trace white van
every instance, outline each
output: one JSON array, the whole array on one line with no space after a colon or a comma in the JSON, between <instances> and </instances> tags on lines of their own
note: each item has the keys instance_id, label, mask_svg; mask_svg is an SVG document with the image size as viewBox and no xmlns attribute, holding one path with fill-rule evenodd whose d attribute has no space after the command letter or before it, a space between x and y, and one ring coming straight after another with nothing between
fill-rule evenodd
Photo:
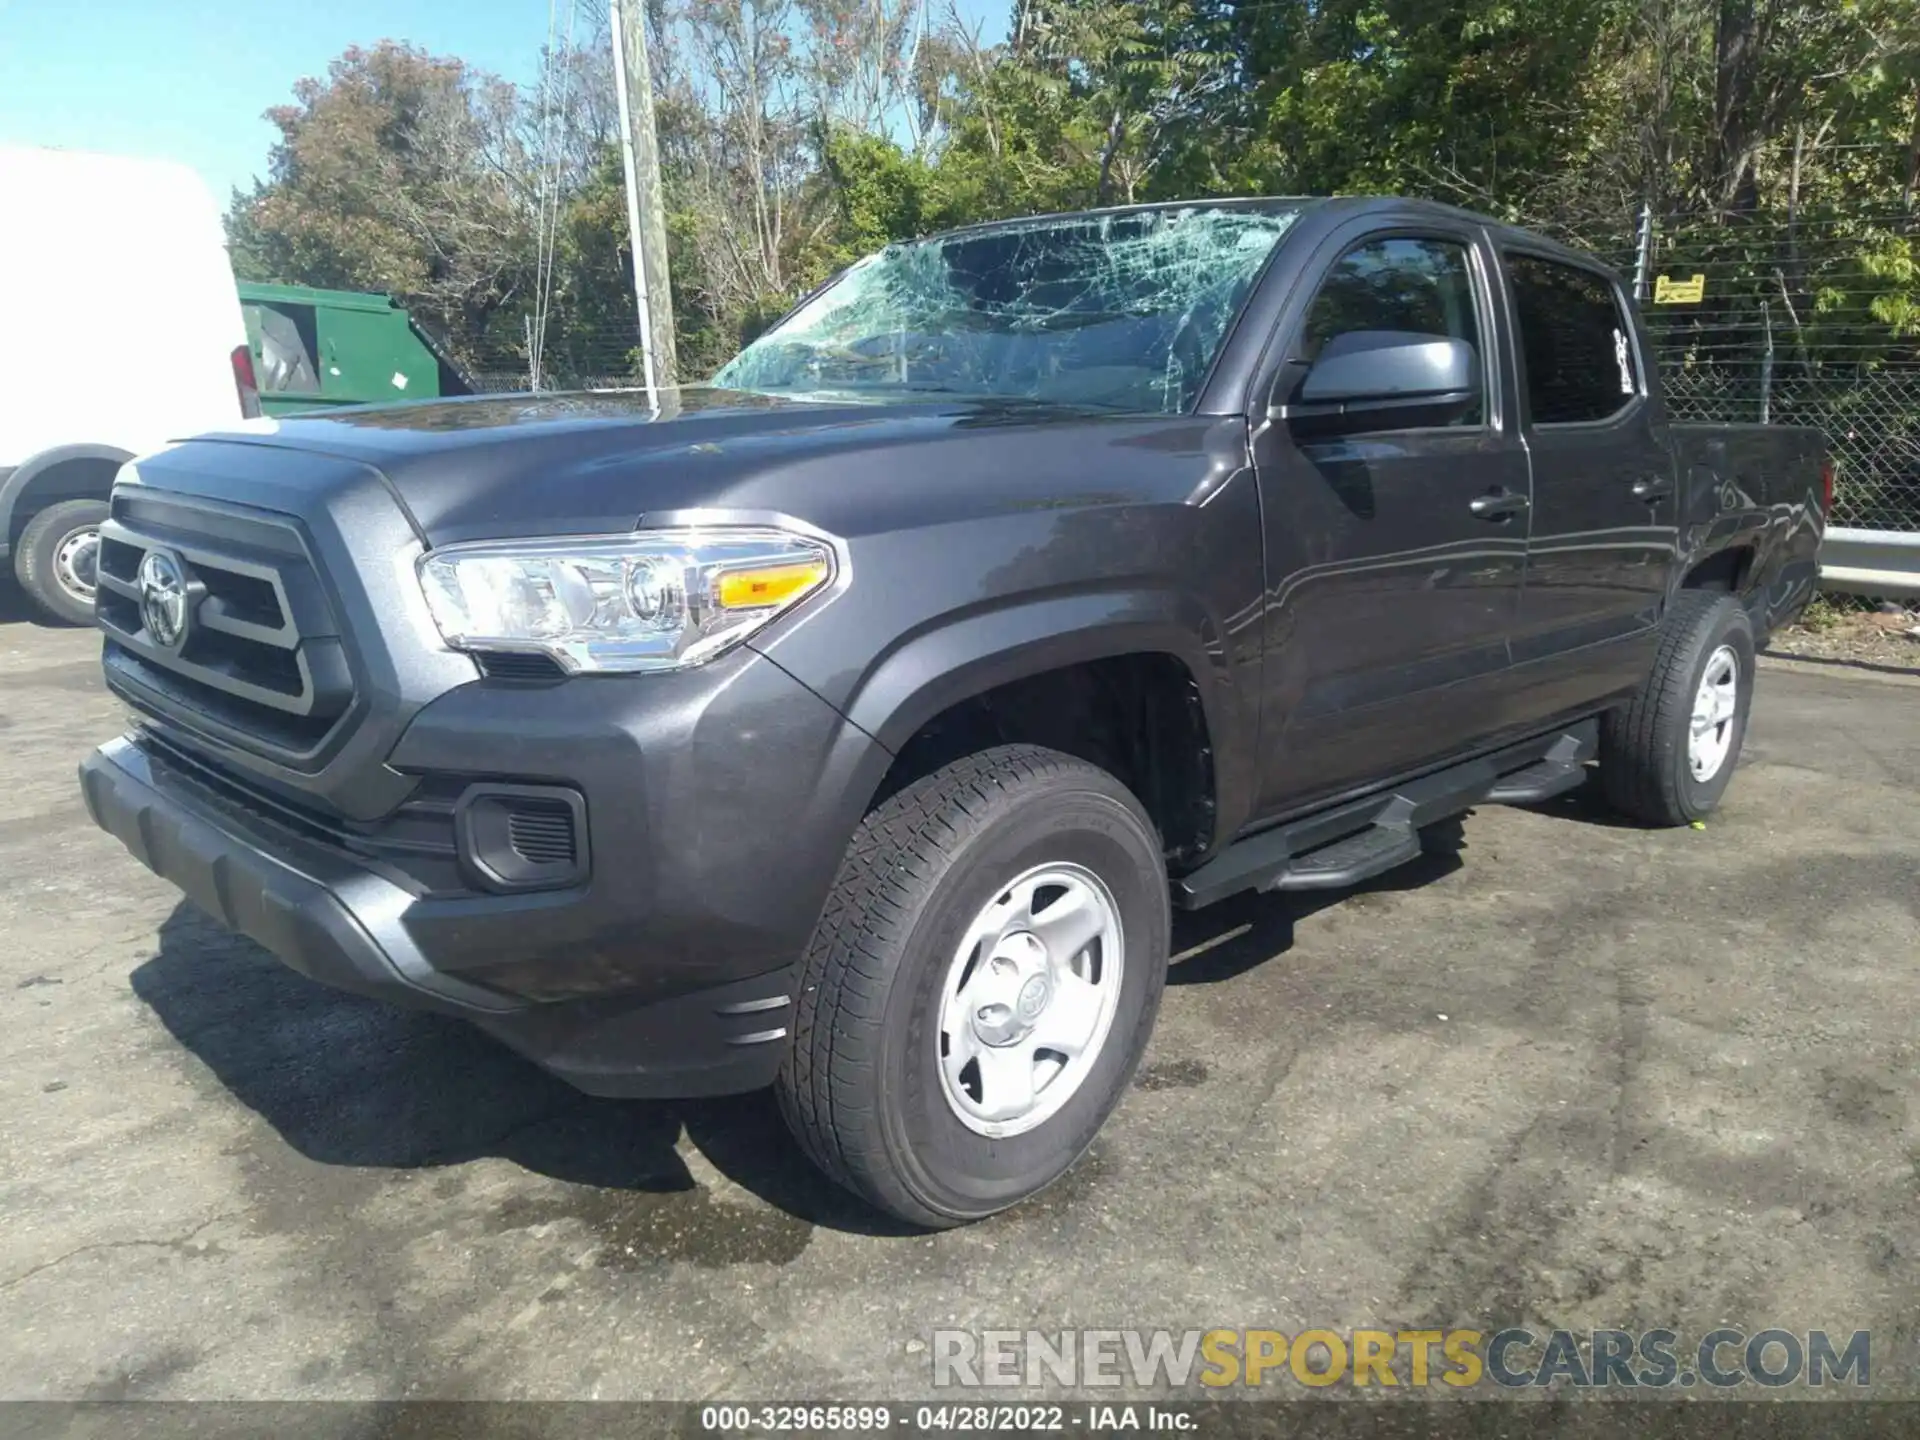
<instances>
[{"instance_id":1,"label":"white van","mask_svg":"<svg viewBox=\"0 0 1920 1440\"><path fill-rule=\"evenodd\" d=\"M167 442L259 413L250 355L218 207L198 175L181 164L0 144L0 560L10 558L21 587L49 619L84 625L92 620L97 531L119 465Z\"/></svg>"}]
</instances>

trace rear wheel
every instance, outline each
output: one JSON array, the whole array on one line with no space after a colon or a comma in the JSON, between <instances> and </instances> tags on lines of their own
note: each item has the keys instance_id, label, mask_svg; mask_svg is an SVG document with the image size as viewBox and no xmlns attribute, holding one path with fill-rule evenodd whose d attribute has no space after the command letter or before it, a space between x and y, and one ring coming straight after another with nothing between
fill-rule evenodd
<instances>
[{"instance_id":1,"label":"rear wheel","mask_svg":"<svg viewBox=\"0 0 1920 1440\"><path fill-rule=\"evenodd\" d=\"M857 831L805 960L791 1049L778 1083L782 1110L805 1151L830 1175L883 1209L914 1223L941 1227L983 1217L1019 1202L1059 1178L1086 1149L1126 1088L1150 1033L1165 979L1170 920L1159 837L1135 798L1111 775L1079 760L1037 747L1008 746L967 757L911 785L878 806Z\"/></svg>"},{"instance_id":2,"label":"rear wheel","mask_svg":"<svg viewBox=\"0 0 1920 1440\"><path fill-rule=\"evenodd\" d=\"M22 589L47 619L69 625L93 624L100 528L109 511L105 501L82 499L61 502L36 513L24 528L15 552L15 572Z\"/></svg>"},{"instance_id":3,"label":"rear wheel","mask_svg":"<svg viewBox=\"0 0 1920 1440\"><path fill-rule=\"evenodd\" d=\"M1655 664L1639 695L1624 709L1611 713L1603 724L1600 757L1602 783L1610 803L1624 813L1651 825L1681 825L1704 817L1715 808L1728 785L1744 739L1755 671L1755 646L1750 618L1735 598L1722 592L1682 591L1668 611Z\"/></svg>"}]
</instances>

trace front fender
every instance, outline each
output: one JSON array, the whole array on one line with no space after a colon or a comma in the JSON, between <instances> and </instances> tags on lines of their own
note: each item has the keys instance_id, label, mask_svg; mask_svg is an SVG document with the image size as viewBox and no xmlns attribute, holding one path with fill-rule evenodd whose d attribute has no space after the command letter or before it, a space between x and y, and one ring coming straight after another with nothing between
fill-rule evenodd
<instances>
[{"instance_id":1,"label":"front fender","mask_svg":"<svg viewBox=\"0 0 1920 1440\"><path fill-rule=\"evenodd\" d=\"M1203 452L1204 468L1174 462L1165 438L1115 448L1114 464L1083 481L1083 494L1034 482L988 503L956 478L896 526L876 531L843 522L846 566L835 588L768 629L753 645L896 754L940 712L1001 686L1067 667L1129 655L1171 656L1194 681L1212 752L1216 838L1237 833L1255 796L1264 590L1261 519L1252 473ZM1121 496L1113 478L1120 464L1136 466L1173 498ZM1026 459L1007 457L1008 473L1028 475ZM907 501L894 481L893 505Z\"/></svg>"},{"instance_id":2,"label":"front fender","mask_svg":"<svg viewBox=\"0 0 1920 1440\"><path fill-rule=\"evenodd\" d=\"M1179 661L1194 680L1208 728L1215 780L1216 836L1231 835L1244 821L1244 798L1253 794L1252 777L1244 773L1253 745L1249 721L1253 699L1235 677L1217 626L1199 600L1170 590L1128 589L1045 595L945 617L895 644L859 681L842 706L849 720L895 754L927 723L952 706L1010 682L1083 663L1132 654L1161 654Z\"/></svg>"}]
</instances>

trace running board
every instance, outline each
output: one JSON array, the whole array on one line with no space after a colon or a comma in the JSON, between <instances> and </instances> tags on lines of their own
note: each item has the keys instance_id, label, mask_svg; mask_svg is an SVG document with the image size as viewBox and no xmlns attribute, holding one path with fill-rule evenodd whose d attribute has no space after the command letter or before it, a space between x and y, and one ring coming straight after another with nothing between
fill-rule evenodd
<instances>
[{"instance_id":1,"label":"running board","mask_svg":"<svg viewBox=\"0 0 1920 1440\"><path fill-rule=\"evenodd\" d=\"M1557 738L1546 756L1533 764L1502 777L1485 798L1487 802L1513 805L1537 803L1574 789L1586 778L1585 762L1593 752L1596 745L1571 732Z\"/></svg>"},{"instance_id":2,"label":"running board","mask_svg":"<svg viewBox=\"0 0 1920 1440\"><path fill-rule=\"evenodd\" d=\"M1422 850L1417 831L1406 825L1384 820L1344 838L1291 858L1263 888L1279 890L1295 890L1341 888L1357 884L1418 857Z\"/></svg>"},{"instance_id":3,"label":"running board","mask_svg":"<svg viewBox=\"0 0 1920 1440\"><path fill-rule=\"evenodd\" d=\"M1547 734L1405 782L1384 791L1246 837L1173 884L1171 895L1181 909L1197 909L1246 890L1296 890L1338 888L1360 883L1419 856L1419 830L1482 803L1531 804L1575 788L1585 776L1584 765L1598 750L1598 721L1588 720L1559 732Z\"/></svg>"}]
</instances>

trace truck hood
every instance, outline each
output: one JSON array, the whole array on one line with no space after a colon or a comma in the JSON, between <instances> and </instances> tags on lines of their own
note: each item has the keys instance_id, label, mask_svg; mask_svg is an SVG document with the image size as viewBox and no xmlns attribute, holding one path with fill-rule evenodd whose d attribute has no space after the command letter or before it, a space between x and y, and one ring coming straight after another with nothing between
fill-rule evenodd
<instances>
[{"instance_id":1,"label":"truck hood","mask_svg":"<svg viewBox=\"0 0 1920 1440\"><path fill-rule=\"evenodd\" d=\"M192 441L301 451L359 462L379 472L427 545L507 537L624 532L651 514L706 508L793 515L826 525L853 501L870 519L879 519L899 492L925 488L942 472L1001 476L1036 430L1050 431L1048 448L1082 425L1111 436L1113 428L1192 428L1194 417L1122 417L1028 402L943 398L875 401L831 394L790 399L700 386L662 392L656 406L641 392L497 396L335 411L312 417L248 422ZM912 461L896 452L914 445Z\"/></svg>"}]
</instances>

